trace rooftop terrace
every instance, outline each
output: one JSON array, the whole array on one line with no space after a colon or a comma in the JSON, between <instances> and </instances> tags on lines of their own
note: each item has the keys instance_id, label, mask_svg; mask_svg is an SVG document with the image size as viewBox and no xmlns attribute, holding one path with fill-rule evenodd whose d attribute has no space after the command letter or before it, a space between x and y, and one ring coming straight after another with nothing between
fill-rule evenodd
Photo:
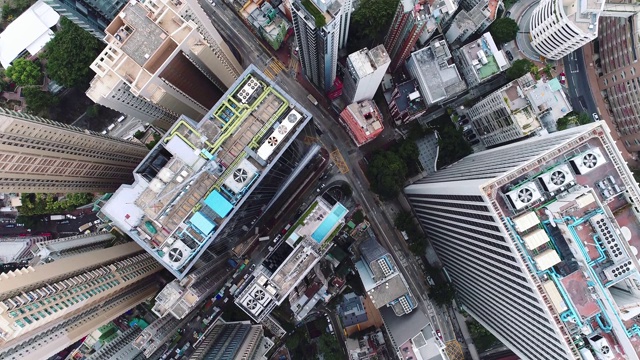
<instances>
[{"instance_id":1,"label":"rooftop terrace","mask_svg":"<svg viewBox=\"0 0 640 360\"><path fill-rule=\"evenodd\" d=\"M616 347L617 351L612 359L633 358L640 354L640 326L638 318L640 310L640 279L638 253L640 246L640 190L609 136L602 127L594 127L591 131L543 157L487 185L486 190L494 194L496 201L494 209L506 219L507 227L534 276L534 281L539 282L547 295L549 308L559 315L561 328L568 338L583 333L596 351L604 346ZM592 331L584 333L585 325L591 326Z\"/></svg>"},{"instance_id":2,"label":"rooftop terrace","mask_svg":"<svg viewBox=\"0 0 640 360\"><path fill-rule=\"evenodd\" d=\"M343 225L347 210L342 204L338 203L332 206L319 196L309 207L305 212L283 237L278 249L271 253L270 257L282 254L287 254L286 258L279 261L277 267L266 265L272 263L269 258L256 270L241 292L236 298L235 303L258 322L275 307L283 302L295 287L311 270L330 248L332 240ZM279 251L284 247L286 251Z\"/></svg>"},{"instance_id":3,"label":"rooftop terrace","mask_svg":"<svg viewBox=\"0 0 640 360\"><path fill-rule=\"evenodd\" d=\"M459 50L459 54L464 57L463 71L467 74L471 75L474 79L469 79L470 76L466 76L470 83L479 83L500 72L509 67L508 63L503 52L498 49L490 33L485 33L481 38L464 46Z\"/></svg>"},{"instance_id":4,"label":"rooftop terrace","mask_svg":"<svg viewBox=\"0 0 640 360\"><path fill-rule=\"evenodd\" d=\"M341 121L348 127L348 132L357 145L360 146L376 138L384 129L382 116L375 102L371 100L366 100L359 103L351 104L344 109L340 116Z\"/></svg>"},{"instance_id":5,"label":"rooftop terrace","mask_svg":"<svg viewBox=\"0 0 640 360\"><path fill-rule=\"evenodd\" d=\"M182 279L202 253L216 238L287 147L310 120L310 115L252 65L233 85L221 100L216 103L206 116L197 123L186 117L182 116L134 171L136 183L122 186L102 209L103 213L151 253L177 277Z\"/></svg>"}]
</instances>

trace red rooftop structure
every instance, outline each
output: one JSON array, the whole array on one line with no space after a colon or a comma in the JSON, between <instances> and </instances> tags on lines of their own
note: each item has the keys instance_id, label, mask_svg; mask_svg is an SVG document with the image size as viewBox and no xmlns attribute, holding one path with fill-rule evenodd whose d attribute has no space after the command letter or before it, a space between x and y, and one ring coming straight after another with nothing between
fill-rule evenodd
<instances>
[{"instance_id":1,"label":"red rooftop structure","mask_svg":"<svg viewBox=\"0 0 640 360\"><path fill-rule=\"evenodd\" d=\"M361 146L376 138L384 129L381 113L373 100L365 100L358 103L354 103L346 107L340 115L341 122L345 127L357 146Z\"/></svg>"}]
</instances>

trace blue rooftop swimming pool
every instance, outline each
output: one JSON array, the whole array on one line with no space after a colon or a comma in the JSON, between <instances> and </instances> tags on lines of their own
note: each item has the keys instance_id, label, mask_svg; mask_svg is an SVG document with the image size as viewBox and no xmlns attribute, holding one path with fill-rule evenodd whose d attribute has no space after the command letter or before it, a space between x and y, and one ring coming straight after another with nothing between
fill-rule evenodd
<instances>
[{"instance_id":1,"label":"blue rooftop swimming pool","mask_svg":"<svg viewBox=\"0 0 640 360\"><path fill-rule=\"evenodd\" d=\"M329 232L333 229L336 224L344 215L348 210L343 205L338 203L327 216L313 233L311 236L317 243L321 243L325 239Z\"/></svg>"}]
</instances>

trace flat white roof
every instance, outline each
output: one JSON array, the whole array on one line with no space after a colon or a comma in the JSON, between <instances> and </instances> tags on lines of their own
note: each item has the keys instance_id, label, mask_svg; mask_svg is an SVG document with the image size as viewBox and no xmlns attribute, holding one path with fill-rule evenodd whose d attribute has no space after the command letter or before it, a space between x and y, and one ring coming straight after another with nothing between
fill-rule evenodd
<instances>
[{"instance_id":1,"label":"flat white roof","mask_svg":"<svg viewBox=\"0 0 640 360\"><path fill-rule=\"evenodd\" d=\"M517 232L521 233L533 227L538 225L540 223L539 219L533 210L524 214L513 219L514 224Z\"/></svg>"},{"instance_id":2,"label":"flat white roof","mask_svg":"<svg viewBox=\"0 0 640 360\"><path fill-rule=\"evenodd\" d=\"M24 50L28 50L31 55L37 54L55 34L49 29L57 24L60 16L55 10L41 0L39 0L11 23L0 35L0 62L4 68L10 66L12 61L16 59Z\"/></svg>"},{"instance_id":3,"label":"flat white roof","mask_svg":"<svg viewBox=\"0 0 640 360\"><path fill-rule=\"evenodd\" d=\"M530 250L536 249L538 247L550 241L549 237L543 229L538 229L523 237L524 242L525 240L526 247Z\"/></svg>"},{"instance_id":4,"label":"flat white roof","mask_svg":"<svg viewBox=\"0 0 640 360\"><path fill-rule=\"evenodd\" d=\"M556 251L552 249L548 249L540 254L534 258L538 268L538 270L542 271L548 269L557 264L561 262L561 260L558 255Z\"/></svg>"},{"instance_id":5,"label":"flat white roof","mask_svg":"<svg viewBox=\"0 0 640 360\"><path fill-rule=\"evenodd\" d=\"M559 292L554 282L552 281L547 281L542 284L552 303L555 309L559 314L567 310L568 308L565 302Z\"/></svg>"}]
</instances>

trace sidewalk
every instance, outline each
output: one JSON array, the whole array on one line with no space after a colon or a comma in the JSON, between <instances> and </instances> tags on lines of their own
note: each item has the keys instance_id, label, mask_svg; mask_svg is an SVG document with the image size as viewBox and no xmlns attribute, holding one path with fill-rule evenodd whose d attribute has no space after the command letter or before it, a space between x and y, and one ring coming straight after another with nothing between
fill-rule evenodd
<instances>
[{"instance_id":1,"label":"sidewalk","mask_svg":"<svg viewBox=\"0 0 640 360\"><path fill-rule=\"evenodd\" d=\"M584 56L585 66L587 73L588 80L594 101L595 101L598 113L600 117L609 127L611 131L611 135L615 141L618 149L621 153L623 157L628 164L630 168L640 168L640 161L636 160L626 149L623 143L620 139L620 135L617 131L614 123L604 100L598 84L598 76L596 72L596 69L592 61L594 52L593 43L590 43L582 48Z\"/></svg>"}]
</instances>

